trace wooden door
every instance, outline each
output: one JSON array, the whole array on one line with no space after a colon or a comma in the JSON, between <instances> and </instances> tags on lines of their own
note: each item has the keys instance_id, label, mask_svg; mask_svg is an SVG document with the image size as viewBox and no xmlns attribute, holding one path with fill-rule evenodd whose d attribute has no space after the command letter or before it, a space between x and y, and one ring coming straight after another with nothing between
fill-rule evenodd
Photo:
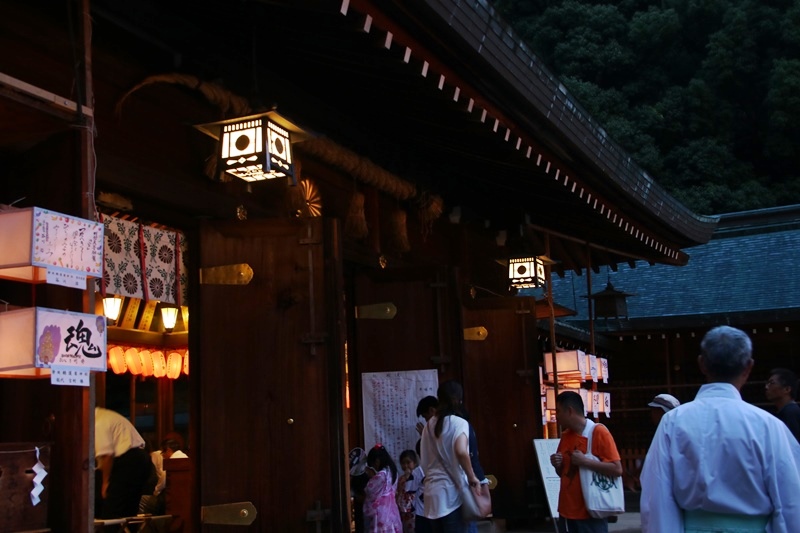
<instances>
[{"instance_id":1,"label":"wooden door","mask_svg":"<svg viewBox=\"0 0 800 533\"><path fill-rule=\"evenodd\" d=\"M463 307L463 323L465 328L484 327L489 332L485 340L465 340L463 356L465 401L477 434L481 463L486 474L493 474L499 483L492 494L494 516L506 518L511 523L529 518L531 514L530 504L537 505L536 494L530 490L539 479L533 448L533 439L542 437L538 378L535 316L521 299L503 299L517 304L496 308Z\"/></svg>"},{"instance_id":2,"label":"wooden door","mask_svg":"<svg viewBox=\"0 0 800 533\"><path fill-rule=\"evenodd\" d=\"M345 447L343 425L344 412L340 248L336 224L318 219L298 219L213 223L201 229L200 264L201 270L200 301L192 304L192 328L199 328L197 347L192 349L192 378L199 388L195 396L198 405L199 497L202 506L251 501L259 514L247 531L336 531L349 529L346 511ZM206 284L207 267L246 263L253 269L253 279L246 285ZM231 526L205 525L203 531L242 531Z\"/></svg>"}]
</instances>

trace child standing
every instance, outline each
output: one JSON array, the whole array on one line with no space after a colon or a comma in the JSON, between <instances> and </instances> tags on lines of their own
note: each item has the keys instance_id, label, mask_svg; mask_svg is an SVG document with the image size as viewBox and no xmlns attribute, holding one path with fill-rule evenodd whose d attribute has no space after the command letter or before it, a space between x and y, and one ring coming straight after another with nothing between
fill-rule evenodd
<instances>
[{"instance_id":1,"label":"child standing","mask_svg":"<svg viewBox=\"0 0 800 533\"><path fill-rule=\"evenodd\" d=\"M403 473L398 482L398 504L404 533L415 533L415 528L416 516L423 514L423 503L421 498L422 492L422 484L424 476L422 469L419 465L418 457L415 451L410 449L403 451L400 455L400 463Z\"/></svg>"},{"instance_id":2,"label":"child standing","mask_svg":"<svg viewBox=\"0 0 800 533\"><path fill-rule=\"evenodd\" d=\"M396 499L397 475L397 469L394 462L388 452L381 444L377 444L367 455L367 472L370 478L365 489L365 497L363 508L365 533L399 533L403 531Z\"/></svg>"}]
</instances>

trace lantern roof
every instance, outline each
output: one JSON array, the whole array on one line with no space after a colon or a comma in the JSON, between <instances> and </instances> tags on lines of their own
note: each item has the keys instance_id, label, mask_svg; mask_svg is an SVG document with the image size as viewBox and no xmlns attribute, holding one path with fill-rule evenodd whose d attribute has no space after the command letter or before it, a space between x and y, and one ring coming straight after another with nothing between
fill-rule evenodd
<instances>
[{"instance_id":1,"label":"lantern roof","mask_svg":"<svg viewBox=\"0 0 800 533\"><path fill-rule=\"evenodd\" d=\"M301 142L316 136L311 132L301 127L283 115L274 110L241 116L233 117L213 122L194 125L195 128L218 141L222 135L222 130L224 126L252 120L266 118L290 132L292 143Z\"/></svg>"}]
</instances>

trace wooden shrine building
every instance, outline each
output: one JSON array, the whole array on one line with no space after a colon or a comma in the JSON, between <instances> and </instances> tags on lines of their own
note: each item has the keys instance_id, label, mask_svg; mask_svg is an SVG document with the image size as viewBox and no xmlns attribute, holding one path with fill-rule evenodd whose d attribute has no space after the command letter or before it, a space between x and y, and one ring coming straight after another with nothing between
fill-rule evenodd
<instances>
[{"instance_id":1,"label":"wooden shrine building","mask_svg":"<svg viewBox=\"0 0 800 533\"><path fill-rule=\"evenodd\" d=\"M361 382L364 373L436 370L438 379L459 379L479 438L482 464L499 481L493 494L494 516L524 522L537 506L532 439L543 435L538 368L545 352L566 341L596 348L581 332L548 326L554 316L574 313L572 301L548 301L547 292L524 297L509 290L508 261L514 258L549 258L545 279L579 273L589 294L597 272L638 262L681 267L690 259L683 249L708 242L717 220L690 213L629 158L483 0L333 0L225 1L0 0L0 204L4 210L34 206L105 224L105 262L99 292L0 279L0 299L16 307L42 306L102 314L101 296L120 295L123 314L107 328L109 371L92 373L90 387L55 386L47 379L0 378L0 443L48 443L47 510L34 526L73 533L93 531L93 405L105 405L124 413L155 443L174 430L186 439L185 489L172 510L186 531L228 531L211 523L210 507L249 500L258 512L248 531L350 531L347 450L365 443ZM249 169L247 140L263 133L269 140L268 180ZM179 308L175 326L160 319L159 308ZM244 116L255 122L226 129Z\"/></svg>"}]
</instances>

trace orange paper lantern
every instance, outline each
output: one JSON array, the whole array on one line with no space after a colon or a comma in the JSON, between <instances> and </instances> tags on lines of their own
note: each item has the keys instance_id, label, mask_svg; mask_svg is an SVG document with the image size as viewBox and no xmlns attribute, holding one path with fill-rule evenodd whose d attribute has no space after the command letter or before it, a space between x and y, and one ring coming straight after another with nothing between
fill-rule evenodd
<instances>
[{"instance_id":1,"label":"orange paper lantern","mask_svg":"<svg viewBox=\"0 0 800 533\"><path fill-rule=\"evenodd\" d=\"M142 370L142 364L141 359L139 356L139 350L135 348L129 348L125 353L125 361L129 370L133 375L137 375L141 374Z\"/></svg>"},{"instance_id":2,"label":"orange paper lantern","mask_svg":"<svg viewBox=\"0 0 800 533\"><path fill-rule=\"evenodd\" d=\"M121 346L113 346L108 353L108 362L115 374L124 374L127 370L127 365L125 361L125 353Z\"/></svg>"},{"instance_id":3,"label":"orange paper lantern","mask_svg":"<svg viewBox=\"0 0 800 533\"><path fill-rule=\"evenodd\" d=\"M153 364L153 373L154 377L158 378L165 377L167 369L166 360L164 355L162 351L156 351L151 353Z\"/></svg>"},{"instance_id":4,"label":"orange paper lantern","mask_svg":"<svg viewBox=\"0 0 800 533\"><path fill-rule=\"evenodd\" d=\"M184 374L189 375L189 350L187 349L184 356L183 363L183 370Z\"/></svg>"},{"instance_id":5,"label":"orange paper lantern","mask_svg":"<svg viewBox=\"0 0 800 533\"><path fill-rule=\"evenodd\" d=\"M142 365L142 371L141 375L145 377L153 376L154 372L154 366L153 361L150 350L140 350L139 355Z\"/></svg>"},{"instance_id":6,"label":"orange paper lantern","mask_svg":"<svg viewBox=\"0 0 800 533\"><path fill-rule=\"evenodd\" d=\"M167 377L171 379L176 379L180 376L182 369L183 363L183 359L181 355L177 352L173 352L169 354L167 364Z\"/></svg>"}]
</instances>

